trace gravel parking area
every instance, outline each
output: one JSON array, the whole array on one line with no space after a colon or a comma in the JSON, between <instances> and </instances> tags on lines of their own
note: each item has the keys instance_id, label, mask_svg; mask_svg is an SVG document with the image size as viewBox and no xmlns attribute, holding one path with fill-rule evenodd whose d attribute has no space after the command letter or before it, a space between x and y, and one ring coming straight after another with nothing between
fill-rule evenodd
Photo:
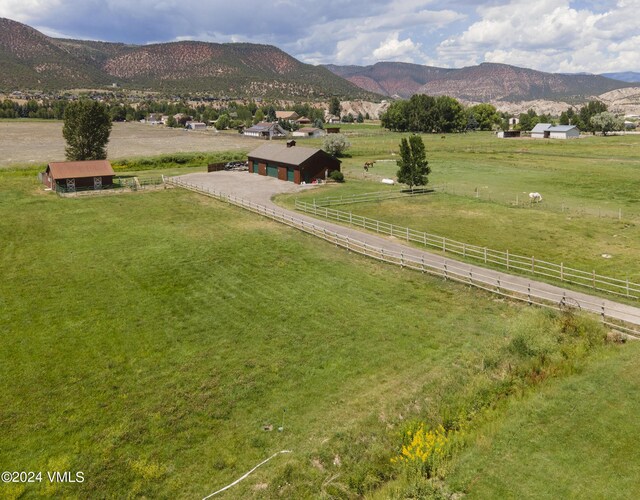
<instances>
[{"instance_id":1,"label":"gravel parking area","mask_svg":"<svg viewBox=\"0 0 640 500\"><path fill-rule=\"evenodd\" d=\"M292 193L315 188L312 184L303 186L269 177L248 172L220 171L219 172L186 174L177 178L212 189L218 192L235 196L264 205L271 205L271 199L274 195L284 193Z\"/></svg>"}]
</instances>

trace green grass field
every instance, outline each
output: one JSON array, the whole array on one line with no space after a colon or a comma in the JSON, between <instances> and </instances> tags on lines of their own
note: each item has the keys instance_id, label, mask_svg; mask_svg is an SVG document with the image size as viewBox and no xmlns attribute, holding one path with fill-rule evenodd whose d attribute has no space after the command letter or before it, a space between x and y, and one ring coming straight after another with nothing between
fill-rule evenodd
<instances>
[{"instance_id":1,"label":"green grass field","mask_svg":"<svg viewBox=\"0 0 640 500\"><path fill-rule=\"evenodd\" d=\"M0 194L2 343L0 347L0 453L2 470L84 471L85 483L70 485L0 485L7 498L47 495L83 498L97 496L198 497L224 486L274 452L290 448L294 453L275 459L231 493L231 497L282 497L313 498L321 494L348 498L371 493L404 474L389 462L399 448L399 434L409 419L442 420L452 408L490 407L510 396L504 385L491 382L492 372L477 368L490 358L497 371L507 362L524 370L510 374L509 388L524 382L530 358L514 359L507 345L522 332L512 326L524 323L532 335L561 320L461 287L366 260L230 206L179 190L96 198L62 199L43 193L32 178L4 172ZM280 425L286 408L284 433L262 431L263 424ZM587 363L589 356L581 355L576 363Z\"/></svg>"},{"instance_id":2,"label":"green grass field","mask_svg":"<svg viewBox=\"0 0 640 500\"><path fill-rule=\"evenodd\" d=\"M640 404L634 396L638 346L604 344L604 330L591 318L566 316L504 301L486 293L367 260L242 210L177 189L94 198L60 198L41 190L33 168L0 171L0 381L0 470L83 471L84 484L0 484L0 497L126 497L201 498L233 481L272 453L290 448L222 498L419 498L464 493L476 498L595 496L631 498L640 483L639 453L632 443ZM542 182L550 172L538 166L556 157L560 177L580 167L575 148L586 144L595 159L610 153L622 166L601 169L631 215L623 221L512 208L504 203L444 194L368 205L349 205L346 209L462 239L482 237L562 259L571 252L589 265L607 243L612 274L620 264L636 273L637 232L632 194L626 191L637 165L637 139L591 138L580 142L531 145L531 152L522 153L522 171ZM486 179L513 190L520 179L504 149L516 146L484 134L426 138L435 180L458 186ZM462 445L427 477L414 467L394 463L407 433L418 422L464 434ZM381 190L374 177L362 180L361 162L391 153L401 137L367 125L343 126L353 142L352 157L345 159L346 184L324 188L327 194ZM197 160L151 158L125 165L126 175L166 175L195 169ZM576 199L600 205L597 162L586 161L585 186L567 190ZM378 163L371 174L393 175L393 163ZM546 232L541 242L523 237L525 231Z\"/></svg>"},{"instance_id":3,"label":"green grass field","mask_svg":"<svg viewBox=\"0 0 640 500\"><path fill-rule=\"evenodd\" d=\"M556 263L625 280L640 281L640 265L637 258L640 241L640 208L638 194L640 190L640 136L592 137L570 141L503 140L487 133L447 135L446 139L431 135L424 136L431 168L430 185L446 187L446 191L409 199L337 206L341 210L447 237L459 241ZM397 167L394 162L377 163L365 176L361 166L365 160L385 156L383 148L393 151L402 135L374 130L351 137L353 157L343 160L348 182L341 185L333 185L299 196L303 200L397 189L379 184L379 176L394 177ZM531 191L539 191L545 196L541 205L530 207L513 206L517 195L521 201ZM294 196L284 196L278 199L285 205L292 206ZM474 186L480 190L477 198Z\"/></svg>"}]
</instances>

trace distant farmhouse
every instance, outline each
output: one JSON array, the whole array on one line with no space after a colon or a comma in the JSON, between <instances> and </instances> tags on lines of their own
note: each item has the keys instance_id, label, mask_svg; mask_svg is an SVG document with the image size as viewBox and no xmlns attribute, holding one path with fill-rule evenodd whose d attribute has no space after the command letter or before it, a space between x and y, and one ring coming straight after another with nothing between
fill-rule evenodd
<instances>
[{"instance_id":1,"label":"distant farmhouse","mask_svg":"<svg viewBox=\"0 0 640 500\"><path fill-rule=\"evenodd\" d=\"M294 122L298 125L309 125L313 122L310 119L304 116L303 116L298 119Z\"/></svg>"},{"instance_id":2,"label":"distant farmhouse","mask_svg":"<svg viewBox=\"0 0 640 500\"><path fill-rule=\"evenodd\" d=\"M312 138L324 136L325 132L321 129L313 127L304 127L292 132L292 137L310 137Z\"/></svg>"},{"instance_id":3,"label":"distant farmhouse","mask_svg":"<svg viewBox=\"0 0 640 500\"><path fill-rule=\"evenodd\" d=\"M244 130L243 135L257 138L270 140L276 138L285 138L287 135L286 131L276 122L271 123L267 122L261 122L253 126Z\"/></svg>"},{"instance_id":4,"label":"distant farmhouse","mask_svg":"<svg viewBox=\"0 0 640 500\"><path fill-rule=\"evenodd\" d=\"M295 141L290 141L285 144L265 144L248 153L249 167L249 172L282 180L293 182L297 184L310 183L320 179L326 179L332 171L339 170L341 162L321 149L295 146Z\"/></svg>"},{"instance_id":5,"label":"distant farmhouse","mask_svg":"<svg viewBox=\"0 0 640 500\"><path fill-rule=\"evenodd\" d=\"M276 111L276 119L288 121L292 123L296 122L300 117L295 111Z\"/></svg>"},{"instance_id":6,"label":"distant farmhouse","mask_svg":"<svg viewBox=\"0 0 640 500\"><path fill-rule=\"evenodd\" d=\"M53 162L49 163L45 171L42 175L42 182L49 188L53 190L74 191L79 188L92 189L98 190L112 185L115 174L109 161L105 160L92 160L88 161Z\"/></svg>"},{"instance_id":7,"label":"distant farmhouse","mask_svg":"<svg viewBox=\"0 0 640 500\"><path fill-rule=\"evenodd\" d=\"M564 125L554 126L548 123L538 123L531 131L531 138L536 139L566 139L577 138L581 135L579 129L573 125Z\"/></svg>"}]
</instances>

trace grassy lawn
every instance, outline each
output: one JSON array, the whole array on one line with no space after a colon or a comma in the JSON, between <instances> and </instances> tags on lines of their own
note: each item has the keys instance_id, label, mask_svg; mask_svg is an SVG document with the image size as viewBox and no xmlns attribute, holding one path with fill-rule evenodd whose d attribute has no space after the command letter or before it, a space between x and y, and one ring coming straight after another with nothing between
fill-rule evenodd
<instances>
[{"instance_id":1,"label":"grassy lawn","mask_svg":"<svg viewBox=\"0 0 640 500\"><path fill-rule=\"evenodd\" d=\"M283 485L293 469L297 478L291 494L314 497L328 474L310 464L313 457L332 457L341 453L346 477L355 473L354 485L363 482L355 472L368 465L368 438L372 432L384 436L399 410L428 384L435 384L460 358L486 350L504 334L504 321L520 314L522 308L462 288L359 258L286 228L231 207L179 190L95 198L63 199L44 193L32 178L3 173L0 206L1 254L0 379L5 382L0 397L0 454L3 470L82 470L87 480L80 485L2 485L4 495L48 493L73 497L141 495L175 497L203 496L231 481L270 454L283 448L295 450L243 486L248 494L262 495L254 481L272 483L277 476ZM286 407L285 433L262 431L263 424L279 425ZM472 305L479 314L467 315Z\"/></svg>"},{"instance_id":2,"label":"grassy lawn","mask_svg":"<svg viewBox=\"0 0 640 500\"><path fill-rule=\"evenodd\" d=\"M511 409L537 395L537 388L550 391L577 380L573 374L588 373L592 358L622 365L634 361L629 346L601 346L602 331L587 318L574 323L558 315L499 300L488 294L367 260L239 209L177 189L106 197L62 198L42 191L30 170L0 172L0 381L0 470L83 471L84 484L0 484L0 496L11 498L45 495L70 498L139 496L177 498L200 498L224 486L276 451L289 448L294 453L276 458L227 496L241 498L353 498L383 491L406 473L389 460L397 454L408 422L419 421L456 427L454 414L465 420L472 437L489 435L511 422ZM469 474L484 464L481 443L472 442L451 460L452 473L443 477L449 489L471 491ZM585 418L574 446L588 446L591 432L619 440L619 429ZM639 484L637 457L630 452L618 472ZM632 422L632 404L618 408L619 420ZM504 491L488 482L482 497ZM572 465L560 457L551 456L557 467ZM578 475L570 469L565 473L567 485ZM284 412L284 432L278 432ZM602 464L598 456L589 465Z\"/></svg>"},{"instance_id":3,"label":"grassy lawn","mask_svg":"<svg viewBox=\"0 0 640 500\"><path fill-rule=\"evenodd\" d=\"M637 258L640 239L640 136L591 137L570 141L501 140L488 133L439 136L423 135L432 169L430 184L447 190L426 196L374 203L342 205L336 208L372 218L443 236L463 242L557 263L622 279L640 282L640 265ZM352 157L343 159L347 182L341 185L332 185L299 196L307 201L328 196L340 196L397 189L379 183L381 177L394 177L397 169L394 156L401 134L373 130L359 133L351 131ZM542 205L530 207L513 206L517 196L521 203L531 190L543 193ZM394 160L377 163L367 175L362 170L363 161L371 159ZM278 198L282 204L293 206L292 195ZM618 221L618 209L622 210L622 218Z\"/></svg>"},{"instance_id":4,"label":"grassy lawn","mask_svg":"<svg viewBox=\"0 0 640 500\"><path fill-rule=\"evenodd\" d=\"M640 402L637 397L640 386L640 367L637 362L640 351L640 345L635 342L619 351L608 351L579 373L558 383L545 387L530 398L512 403L500 418L484 429L474 446L461 455L454 474L450 478L450 483L455 489L465 491L469 498L639 498L640 484L634 476L626 474L629 464L640 464L640 452L633 437L636 433L634 419L629 417L640 412Z\"/></svg>"}]
</instances>

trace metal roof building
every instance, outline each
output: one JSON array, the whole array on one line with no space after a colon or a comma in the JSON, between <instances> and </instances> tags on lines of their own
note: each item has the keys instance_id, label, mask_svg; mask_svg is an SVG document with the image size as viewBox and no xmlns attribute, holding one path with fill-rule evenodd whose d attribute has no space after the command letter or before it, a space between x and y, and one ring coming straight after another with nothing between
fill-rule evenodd
<instances>
[{"instance_id":1,"label":"metal roof building","mask_svg":"<svg viewBox=\"0 0 640 500\"><path fill-rule=\"evenodd\" d=\"M538 139L544 139L548 138L557 139L579 138L580 133L579 129L573 125L562 125L556 126L546 123L538 123L531 131L531 138Z\"/></svg>"},{"instance_id":2,"label":"metal roof building","mask_svg":"<svg viewBox=\"0 0 640 500\"><path fill-rule=\"evenodd\" d=\"M264 175L299 184L303 182L310 183L319 179L326 179L330 172L340 169L341 162L321 149L295 146L295 141L290 141L286 144L265 144L248 153L249 165L249 172Z\"/></svg>"},{"instance_id":3,"label":"metal roof building","mask_svg":"<svg viewBox=\"0 0 640 500\"><path fill-rule=\"evenodd\" d=\"M113 178L115 174L109 161L105 160L88 160L86 161L54 162L49 163L45 171L42 176L43 183L48 187L55 190L60 187L67 191L73 191L77 188L92 188L97 190L113 184Z\"/></svg>"}]
</instances>

